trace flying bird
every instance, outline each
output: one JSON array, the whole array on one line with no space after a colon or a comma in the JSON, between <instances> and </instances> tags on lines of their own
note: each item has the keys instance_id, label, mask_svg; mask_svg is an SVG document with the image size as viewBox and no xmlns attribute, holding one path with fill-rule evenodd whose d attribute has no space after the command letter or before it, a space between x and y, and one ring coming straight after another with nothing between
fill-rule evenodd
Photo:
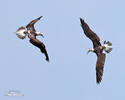
<instances>
[{"instance_id":1,"label":"flying bird","mask_svg":"<svg viewBox=\"0 0 125 100\"><path fill-rule=\"evenodd\" d=\"M30 43L39 48L42 53L44 53L45 57L46 55L46 60L49 61L48 53L47 53L45 45L40 41L36 38L36 36L40 36L44 37L42 32L36 32L35 27L34 29L34 24L39 20L43 17L41 16L33 20L26 25L26 28L22 26L23 27L21 27L15 32L17 36L21 39L27 38L25 37L28 36L30 40L29 39Z\"/></svg>"},{"instance_id":2,"label":"flying bird","mask_svg":"<svg viewBox=\"0 0 125 100\"><path fill-rule=\"evenodd\" d=\"M101 46L100 39L97 35L97 34L93 32L82 18L80 18L81 26L83 30L85 35L91 40L93 44L93 48L89 48L87 53L92 52L93 52L97 55L96 70L96 81L98 85L100 82L101 82L103 73L103 69L105 61L106 55L106 54L102 52L105 51L106 53L110 53L112 50L111 45L112 47L112 43L108 41L104 41L104 44L102 45Z\"/></svg>"}]
</instances>

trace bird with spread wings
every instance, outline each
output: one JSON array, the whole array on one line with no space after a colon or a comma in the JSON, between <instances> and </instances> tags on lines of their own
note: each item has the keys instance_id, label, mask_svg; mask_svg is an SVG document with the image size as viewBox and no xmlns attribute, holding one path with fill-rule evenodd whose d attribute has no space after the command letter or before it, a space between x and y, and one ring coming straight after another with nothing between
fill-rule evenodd
<instances>
[{"instance_id":1,"label":"bird with spread wings","mask_svg":"<svg viewBox=\"0 0 125 100\"><path fill-rule=\"evenodd\" d=\"M89 52L93 52L96 53L97 57L96 68L96 82L99 84L100 83L102 79L103 71L104 67L103 69L104 66L106 55L107 54L103 53L103 50L108 53L111 52L112 48L109 47L113 45L108 41L104 41L104 44L102 45L101 46L100 39L97 35L97 34L93 32L82 18L80 18L81 26L83 30L85 35L91 40L93 44L93 48L89 48L88 50L88 54Z\"/></svg>"},{"instance_id":2,"label":"bird with spread wings","mask_svg":"<svg viewBox=\"0 0 125 100\"><path fill-rule=\"evenodd\" d=\"M40 41L36 38L36 36L40 36L39 35L43 37L43 33L41 32L36 32L35 27L34 29L34 24L43 17L41 16L33 20L27 25L26 26L26 30L25 27L21 27L16 31L16 35L21 39L23 39L28 35L30 43L39 48L42 53L44 53L45 57L46 55L46 60L49 61L48 53L47 53L45 45Z\"/></svg>"}]
</instances>

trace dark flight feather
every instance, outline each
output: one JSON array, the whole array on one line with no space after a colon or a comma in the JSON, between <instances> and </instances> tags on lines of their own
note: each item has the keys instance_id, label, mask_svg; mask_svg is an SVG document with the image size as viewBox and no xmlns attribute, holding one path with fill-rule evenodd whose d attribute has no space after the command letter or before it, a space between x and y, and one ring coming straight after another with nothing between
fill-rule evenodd
<instances>
[{"instance_id":1,"label":"dark flight feather","mask_svg":"<svg viewBox=\"0 0 125 100\"><path fill-rule=\"evenodd\" d=\"M103 49L100 42L100 38L96 35L97 34L93 32L85 22L82 18L80 18L81 26L82 27L85 34L91 41L92 39L94 49L94 53L95 52L97 56L96 69L96 80L98 84L101 82L103 73L103 69L105 61L106 56L105 55L103 52L102 54L103 50ZM108 44L112 45L109 41ZM106 41L103 42L106 43Z\"/></svg>"},{"instance_id":2,"label":"dark flight feather","mask_svg":"<svg viewBox=\"0 0 125 100\"><path fill-rule=\"evenodd\" d=\"M80 18L81 26L82 27L85 34L91 41L92 39L93 45L94 48L98 46L101 46L100 39L96 34L96 33L93 32L85 22L82 18Z\"/></svg>"},{"instance_id":3,"label":"dark flight feather","mask_svg":"<svg viewBox=\"0 0 125 100\"><path fill-rule=\"evenodd\" d=\"M30 36L30 43L31 43L35 46L39 48L42 53L44 53L45 57L46 55L46 60L49 61L49 59L45 46L42 42L35 38L31 38Z\"/></svg>"},{"instance_id":4,"label":"dark flight feather","mask_svg":"<svg viewBox=\"0 0 125 100\"><path fill-rule=\"evenodd\" d=\"M40 17L34 20L33 20L26 26L27 30L33 31L37 32L36 31L34 27L34 24L43 17L41 15Z\"/></svg>"},{"instance_id":5,"label":"dark flight feather","mask_svg":"<svg viewBox=\"0 0 125 100\"><path fill-rule=\"evenodd\" d=\"M98 59L97 57L96 70L96 80L98 84L101 82L103 73L103 69L105 61L105 59L106 55L103 53L99 53L101 54L97 55Z\"/></svg>"}]
</instances>

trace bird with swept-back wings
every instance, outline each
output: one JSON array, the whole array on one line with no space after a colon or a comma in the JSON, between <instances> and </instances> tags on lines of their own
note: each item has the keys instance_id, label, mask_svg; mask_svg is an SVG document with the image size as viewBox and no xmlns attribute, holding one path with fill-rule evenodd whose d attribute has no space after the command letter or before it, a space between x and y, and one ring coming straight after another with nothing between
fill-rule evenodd
<instances>
[{"instance_id":1,"label":"bird with swept-back wings","mask_svg":"<svg viewBox=\"0 0 125 100\"><path fill-rule=\"evenodd\" d=\"M104 41L104 44L102 45L101 46L100 39L97 35L97 34L93 32L82 18L80 18L81 26L86 36L91 40L93 44L93 48L89 48L87 53L92 52L96 53L97 57L96 68L96 80L98 84L101 82L103 73L103 69L105 61L105 57L106 57L104 53L103 54L103 50L108 53L111 52L112 48L111 49L112 44L108 41Z\"/></svg>"},{"instance_id":2,"label":"bird with swept-back wings","mask_svg":"<svg viewBox=\"0 0 125 100\"><path fill-rule=\"evenodd\" d=\"M35 27L34 29L34 24L43 17L41 15L40 17L35 19L36 20L32 20L27 26L26 24L26 30L25 27L20 27L16 32L17 36L21 39L23 39L28 35L30 43L39 48L42 53L44 53L45 57L46 55L46 60L49 61L48 53L47 53L45 45L40 41L36 38L36 36L40 36L39 35L43 37L43 33L41 32L36 32Z\"/></svg>"}]
</instances>

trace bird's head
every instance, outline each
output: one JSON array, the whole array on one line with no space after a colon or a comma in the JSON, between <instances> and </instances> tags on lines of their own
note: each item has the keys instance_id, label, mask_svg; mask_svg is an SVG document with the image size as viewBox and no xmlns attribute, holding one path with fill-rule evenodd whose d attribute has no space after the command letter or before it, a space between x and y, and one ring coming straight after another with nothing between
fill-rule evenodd
<instances>
[{"instance_id":1,"label":"bird's head","mask_svg":"<svg viewBox=\"0 0 125 100\"><path fill-rule=\"evenodd\" d=\"M94 52L94 49L92 48L88 48L87 54L90 52Z\"/></svg>"},{"instance_id":2,"label":"bird's head","mask_svg":"<svg viewBox=\"0 0 125 100\"><path fill-rule=\"evenodd\" d=\"M44 38L43 32L37 32L35 33L39 36L42 36Z\"/></svg>"}]
</instances>

